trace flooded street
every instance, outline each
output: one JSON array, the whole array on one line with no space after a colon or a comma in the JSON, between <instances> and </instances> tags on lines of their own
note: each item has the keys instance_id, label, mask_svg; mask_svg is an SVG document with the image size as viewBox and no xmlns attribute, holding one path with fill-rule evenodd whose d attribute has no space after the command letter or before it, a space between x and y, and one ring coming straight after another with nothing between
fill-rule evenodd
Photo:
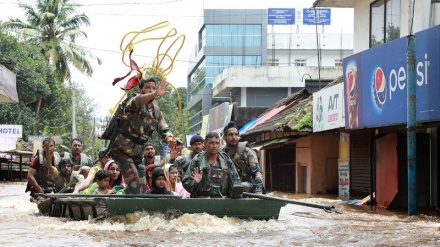
<instances>
[{"instance_id":1,"label":"flooded street","mask_svg":"<svg viewBox=\"0 0 440 247\"><path fill-rule=\"evenodd\" d=\"M324 204L332 204L338 209L343 210L343 214L327 213L321 209L289 204L282 208L279 220L264 221L244 220L226 217L220 218L204 214L196 215L184 215L175 219L165 219L162 214L152 215L142 212L96 222L77 221L39 216L36 204L29 202L29 195L24 193L25 183L15 183L1 182L0 187L0 246L168 246L172 245L181 246L323 246L440 246L440 219L436 217L423 215L408 217L403 213L394 213L382 210L373 213L368 206L360 206L344 205L338 200L327 198L302 198L303 201ZM297 200L298 195L277 193L276 195Z\"/></svg>"}]
</instances>

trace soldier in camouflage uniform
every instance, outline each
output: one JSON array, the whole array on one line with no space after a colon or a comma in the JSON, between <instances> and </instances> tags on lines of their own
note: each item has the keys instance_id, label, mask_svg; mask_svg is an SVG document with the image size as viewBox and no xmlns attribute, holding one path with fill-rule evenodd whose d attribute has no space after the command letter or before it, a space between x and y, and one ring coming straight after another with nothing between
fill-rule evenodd
<instances>
[{"instance_id":1,"label":"soldier in camouflage uniform","mask_svg":"<svg viewBox=\"0 0 440 247\"><path fill-rule=\"evenodd\" d=\"M154 131L158 132L170 146L169 140L172 140L169 128L159 108L154 101L156 97L168 94L165 90L169 83L165 81L158 83L157 88L154 78L149 79L140 81L138 94L131 94L122 104L122 112L117 112L114 114L119 114L117 123L114 128L116 133L110 142L109 146L111 155L119 165L125 181L127 185L127 193L134 194L140 194L146 186L145 171L145 167L142 163L143 148L143 144L148 142Z\"/></svg>"},{"instance_id":2,"label":"soldier in camouflage uniform","mask_svg":"<svg viewBox=\"0 0 440 247\"><path fill-rule=\"evenodd\" d=\"M222 150L229 155L229 156L234 162L241 179L242 184L247 192L253 192L259 194L261 194L263 190L262 177L260 170L258 159L254 151L250 148L246 146L247 142L238 142L239 138L238 129L236 125L231 121L223 130L224 135L223 137L227 145Z\"/></svg>"},{"instance_id":3,"label":"soldier in camouflage uniform","mask_svg":"<svg viewBox=\"0 0 440 247\"><path fill-rule=\"evenodd\" d=\"M225 153L220 151L220 138L218 134L214 132L211 132L206 135L205 142L206 151L202 152L191 161L187 170L183 177L182 182L183 186L194 198L201 197L219 197L228 196L234 198L241 197L243 190L243 186L241 185L239 176L231 159Z\"/></svg>"},{"instance_id":4,"label":"soldier in camouflage uniform","mask_svg":"<svg viewBox=\"0 0 440 247\"><path fill-rule=\"evenodd\" d=\"M203 151L204 140L203 139L200 135L196 134L195 136L194 134L190 140L190 150L187 149L182 155L177 157L174 162L173 164L177 167L179 174L180 177L184 177L183 176L187 169L190 162L195 156Z\"/></svg>"}]
</instances>

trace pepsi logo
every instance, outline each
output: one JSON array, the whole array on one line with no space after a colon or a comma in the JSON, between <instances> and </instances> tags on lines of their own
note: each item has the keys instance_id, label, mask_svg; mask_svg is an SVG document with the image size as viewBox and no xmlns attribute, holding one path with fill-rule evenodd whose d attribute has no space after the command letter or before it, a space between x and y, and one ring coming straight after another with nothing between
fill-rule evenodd
<instances>
[{"instance_id":1,"label":"pepsi logo","mask_svg":"<svg viewBox=\"0 0 440 247\"><path fill-rule=\"evenodd\" d=\"M378 67L375 71L373 81L373 88L375 99L377 106L381 108L384 105L386 101L387 89L386 84L385 75L382 69L383 68Z\"/></svg>"}]
</instances>

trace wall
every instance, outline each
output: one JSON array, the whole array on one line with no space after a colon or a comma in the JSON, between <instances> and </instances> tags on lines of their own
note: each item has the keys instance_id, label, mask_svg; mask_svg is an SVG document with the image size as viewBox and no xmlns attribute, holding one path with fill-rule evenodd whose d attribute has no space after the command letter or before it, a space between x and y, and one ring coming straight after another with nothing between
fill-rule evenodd
<instances>
[{"instance_id":1,"label":"wall","mask_svg":"<svg viewBox=\"0 0 440 247\"><path fill-rule=\"evenodd\" d=\"M303 182L301 176L301 166L307 166L307 174L306 189L306 193L311 193L311 187L310 183L311 179L310 178L312 162L311 155L311 136L307 136L298 139L295 141L296 145L296 166L297 164L296 171L297 176L296 183L296 193L300 193L302 188L301 185Z\"/></svg>"},{"instance_id":2,"label":"wall","mask_svg":"<svg viewBox=\"0 0 440 247\"><path fill-rule=\"evenodd\" d=\"M312 164L310 177L311 181L311 187L310 194L326 194L328 189L332 188L331 184L337 186L337 176L338 166L337 162L339 154L339 135L331 133L325 133L321 134L316 134L312 136L312 144L311 142L312 149L311 154Z\"/></svg>"}]
</instances>

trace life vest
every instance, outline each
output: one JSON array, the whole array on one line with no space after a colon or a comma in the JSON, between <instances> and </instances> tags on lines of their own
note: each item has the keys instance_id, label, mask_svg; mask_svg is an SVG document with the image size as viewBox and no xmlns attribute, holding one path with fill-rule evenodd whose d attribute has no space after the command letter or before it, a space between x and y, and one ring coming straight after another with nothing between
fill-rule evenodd
<instances>
[{"instance_id":1,"label":"life vest","mask_svg":"<svg viewBox=\"0 0 440 247\"><path fill-rule=\"evenodd\" d=\"M72 167L72 171L78 171L81 166L90 166L89 162L87 161L89 160L88 156L83 153L81 153L79 162L74 160L72 154L70 154L70 158L73 164ZM79 164L74 164L77 163Z\"/></svg>"},{"instance_id":2,"label":"life vest","mask_svg":"<svg viewBox=\"0 0 440 247\"><path fill-rule=\"evenodd\" d=\"M211 167L208 162L204 159L206 162L200 162L199 170L203 171L203 176L199 186L202 188L197 189L196 194L199 196L205 196L216 197L225 196L229 194L229 168L227 163L224 157L219 153L219 162L220 166Z\"/></svg>"},{"instance_id":3,"label":"life vest","mask_svg":"<svg viewBox=\"0 0 440 247\"><path fill-rule=\"evenodd\" d=\"M38 163L36 170L35 179L40 187L43 189L44 193L51 193L54 189L54 182L50 179L49 174L48 168L46 162L46 160L43 155L43 152L38 152L39 154L34 156L31 161L32 164ZM54 152L54 161L52 165L56 166L60 160L60 155L56 152ZM36 191L28 181L27 186L25 192L30 191L32 196Z\"/></svg>"},{"instance_id":4,"label":"life vest","mask_svg":"<svg viewBox=\"0 0 440 247\"><path fill-rule=\"evenodd\" d=\"M232 155L231 159L233 160L241 180L243 182L247 181L250 177L250 176L246 162L246 157L244 153L248 149L247 144L247 142L238 142L237 149L234 155Z\"/></svg>"},{"instance_id":5,"label":"life vest","mask_svg":"<svg viewBox=\"0 0 440 247\"><path fill-rule=\"evenodd\" d=\"M59 174L55 182L55 188L57 192L64 188L67 184L66 182L65 184L65 178L60 174ZM75 184L72 185L63 192L65 193L71 193L73 192L75 188ZM72 171L72 174L70 175L70 179L74 178L72 177L77 177L78 182L80 180L78 179L79 173L76 171Z\"/></svg>"}]
</instances>

